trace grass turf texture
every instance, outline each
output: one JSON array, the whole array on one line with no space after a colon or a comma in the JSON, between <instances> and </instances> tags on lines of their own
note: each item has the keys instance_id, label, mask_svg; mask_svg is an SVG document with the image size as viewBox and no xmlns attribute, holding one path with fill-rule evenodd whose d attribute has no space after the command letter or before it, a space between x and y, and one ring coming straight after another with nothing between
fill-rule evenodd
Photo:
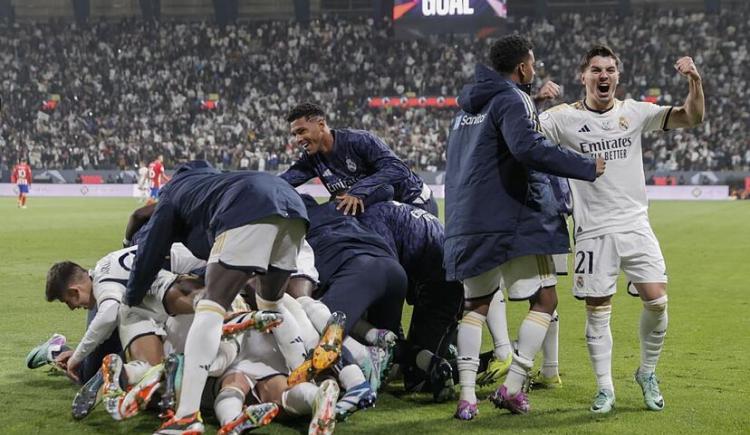
<instances>
[{"instance_id":1,"label":"grass turf texture","mask_svg":"<svg viewBox=\"0 0 750 435\"><path fill-rule=\"evenodd\" d=\"M747 433L750 423L745 410L749 391L746 380L750 347L747 284L748 247L750 243L750 202L652 202L650 218L667 260L670 283L669 329L658 372L666 402L666 410L660 413L645 411L639 387L631 379L639 361L638 322L642 304L625 293L622 279L614 303L612 326L615 343L613 369L617 395L617 413L610 417L595 417L587 411L596 386L584 343L584 306L570 296L570 279L564 276L558 286L560 322L560 364L564 386L558 390L532 392L532 414L525 416L511 416L505 411L496 411L486 399L481 401L479 418L469 423L452 419L456 403L432 404L426 394L400 394L397 390L381 394L375 409L357 413L345 423L337 425L337 433L436 433L518 431L530 433ZM17 210L14 198L3 198L0 204L0 331L0 434L151 433L160 423L151 411L123 423L114 422L101 406L80 423L70 417L70 405L76 389L63 376L43 368L33 371L26 368L23 359L29 350L55 332L64 333L74 344L84 333L85 312L71 312L62 303L47 303L44 298L45 273L52 262L69 259L91 268L103 254L119 248L128 214L137 204L131 199L30 198L28 210ZM508 311L512 338L528 306L523 303L510 303ZM260 433L298 433L306 428L306 421L288 424L273 424ZM482 388L477 395L485 398L493 388ZM483 350L490 347L489 335L485 330ZM408 306L403 320L408 324Z\"/></svg>"}]
</instances>

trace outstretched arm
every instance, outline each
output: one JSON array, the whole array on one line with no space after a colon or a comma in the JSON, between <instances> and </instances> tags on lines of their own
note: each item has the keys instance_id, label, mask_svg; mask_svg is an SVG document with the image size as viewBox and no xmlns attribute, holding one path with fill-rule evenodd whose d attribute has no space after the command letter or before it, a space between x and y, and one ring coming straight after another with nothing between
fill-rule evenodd
<instances>
[{"instance_id":1,"label":"outstretched arm","mask_svg":"<svg viewBox=\"0 0 750 435\"><path fill-rule=\"evenodd\" d=\"M682 75L688 77L688 83L689 93L683 105L673 109L666 124L666 129L681 128L687 128L696 126L703 122L705 103L701 77L697 70L692 58L686 56L681 58L676 62L675 67Z\"/></svg>"}]
</instances>

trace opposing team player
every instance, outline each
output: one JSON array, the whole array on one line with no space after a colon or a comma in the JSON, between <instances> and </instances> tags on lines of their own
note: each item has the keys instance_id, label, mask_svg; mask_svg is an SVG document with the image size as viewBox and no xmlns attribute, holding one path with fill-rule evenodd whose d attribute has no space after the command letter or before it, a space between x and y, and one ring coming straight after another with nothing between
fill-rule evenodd
<instances>
[{"instance_id":1,"label":"opposing team player","mask_svg":"<svg viewBox=\"0 0 750 435\"><path fill-rule=\"evenodd\" d=\"M571 179L574 209L575 260L573 294L580 299L585 299L587 312L586 335L588 350L597 379L598 391L591 408L594 413L607 413L615 407L615 396L611 372L612 340L610 325L611 303L620 270L624 271L644 303L640 323L641 363L635 374L635 379L642 389L646 406L652 410L663 410L664 403L655 374L667 327L666 266L657 240L650 226L642 160L641 136L645 132L697 126L702 122L704 114L704 99L701 78L691 57L681 57L674 66L688 81L688 95L683 105L678 107L662 106L628 99L623 101L614 97L620 75L620 60L608 46L596 45L586 53L580 65L580 78L586 92L584 100L551 108L539 117L546 136L584 155L604 158L608 162L607 173L593 184Z\"/></svg>"},{"instance_id":2,"label":"opposing team player","mask_svg":"<svg viewBox=\"0 0 750 435\"><path fill-rule=\"evenodd\" d=\"M256 298L260 309L278 311L283 293L283 286L292 271L296 270L296 258L307 227L307 211L297 192L285 181L273 175L252 171L223 174L204 161L191 161L180 167L161 193L161 198L147 224L148 229L139 246L129 281L125 302L131 306L139 304L156 276L163 259L173 241L181 241L196 257L207 260L206 277L206 297L197 303L195 317L186 340L185 353L185 378L176 415L162 426L160 433L171 434L187 432L202 433L204 429L199 411L200 399L208 374L208 369L218 350L224 316L235 297L254 273L260 275L261 285ZM289 367L294 368L304 363L305 349L292 322L282 322L273 332Z\"/></svg>"},{"instance_id":3,"label":"opposing team player","mask_svg":"<svg viewBox=\"0 0 750 435\"><path fill-rule=\"evenodd\" d=\"M507 289L510 300L528 300L531 308L518 331L518 345L505 383L489 398L495 405L515 413L527 413L531 407L522 388L545 336L557 303L555 288L556 282L551 254L569 252L568 235L564 220L560 218L547 175L539 171L561 176L593 180L604 171L604 162L560 148L542 136L531 98L522 89L528 89L534 77L534 58L531 42L515 34L497 40L489 50L493 69L477 64L475 83L465 86L458 101L462 109L454 120L447 151L446 186L446 236L444 260L448 280L463 280L467 310L458 329L458 365L461 394L455 418L471 421L478 413L475 386L482 330L485 319L492 334L508 334L502 290ZM504 353L511 354L508 346Z\"/></svg>"},{"instance_id":4,"label":"opposing team player","mask_svg":"<svg viewBox=\"0 0 750 435\"><path fill-rule=\"evenodd\" d=\"M32 173L30 167L25 159L21 158L18 163L13 168L11 175L11 182L16 184L18 191L18 199L17 206L25 210L27 197L32 180Z\"/></svg>"},{"instance_id":5,"label":"opposing team player","mask_svg":"<svg viewBox=\"0 0 750 435\"><path fill-rule=\"evenodd\" d=\"M160 189L169 179L164 172L163 159L163 155L158 155L157 158L148 165L148 170L147 175L149 182L149 197L146 203L152 203L158 200Z\"/></svg>"},{"instance_id":6,"label":"opposing team player","mask_svg":"<svg viewBox=\"0 0 750 435\"><path fill-rule=\"evenodd\" d=\"M407 167L380 138L367 131L348 129L332 129L327 125L325 113L319 106L311 103L303 103L292 109L287 118L295 143L304 149L304 153L281 177L296 187L318 176L329 193L340 201L339 209L346 213L357 214L364 209L364 203L380 185L391 185L394 189L394 198L401 202L411 204L428 211L437 217L438 209L431 191L421 178Z\"/></svg>"}]
</instances>

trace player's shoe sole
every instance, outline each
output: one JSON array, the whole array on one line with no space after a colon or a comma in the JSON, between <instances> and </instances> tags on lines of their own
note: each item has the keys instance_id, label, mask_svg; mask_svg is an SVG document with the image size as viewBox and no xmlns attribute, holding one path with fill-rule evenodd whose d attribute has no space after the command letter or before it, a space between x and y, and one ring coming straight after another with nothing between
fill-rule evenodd
<instances>
[{"instance_id":1,"label":"player's shoe sole","mask_svg":"<svg viewBox=\"0 0 750 435\"><path fill-rule=\"evenodd\" d=\"M264 311L255 311L237 312L229 313L224 322L222 329L222 337L232 336L243 332L247 330L252 329L262 332L269 332L284 321L281 313L270 311Z\"/></svg>"},{"instance_id":2,"label":"player's shoe sole","mask_svg":"<svg viewBox=\"0 0 750 435\"><path fill-rule=\"evenodd\" d=\"M153 435L202 435L205 430L199 411L195 413L189 416L178 419L179 418L174 417L164 423Z\"/></svg>"},{"instance_id":3,"label":"player's shoe sole","mask_svg":"<svg viewBox=\"0 0 750 435\"><path fill-rule=\"evenodd\" d=\"M315 398L313 405L313 415L309 426L308 435L329 435L333 433L335 427L336 419L335 407L339 393L339 388L337 383L331 379L327 379L321 383Z\"/></svg>"},{"instance_id":4,"label":"player's shoe sole","mask_svg":"<svg viewBox=\"0 0 750 435\"><path fill-rule=\"evenodd\" d=\"M119 403L119 408L120 419L127 419L134 416L147 407L150 400L161 384L162 376L164 372L164 368L163 364L159 364L150 368L139 382L128 391Z\"/></svg>"},{"instance_id":5,"label":"player's shoe sole","mask_svg":"<svg viewBox=\"0 0 750 435\"><path fill-rule=\"evenodd\" d=\"M98 370L94 376L86 382L76 395L72 403L72 415L74 419L79 420L85 418L95 407L101 400L101 390L104 383L104 379L101 370Z\"/></svg>"},{"instance_id":6,"label":"player's shoe sole","mask_svg":"<svg viewBox=\"0 0 750 435\"><path fill-rule=\"evenodd\" d=\"M268 425L278 414L280 410L279 406L273 403L264 403L260 404L247 406L240 415L235 419L223 426L217 431L217 435L238 435L246 431L262 427Z\"/></svg>"},{"instance_id":7,"label":"player's shoe sole","mask_svg":"<svg viewBox=\"0 0 750 435\"><path fill-rule=\"evenodd\" d=\"M323 332L320 342L313 351L312 360L312 365L315 370L322 371L332 366L340 357L342 350L342 346L346 316L343 312L337 311L332 314Z\"/></svg>"},{"instance_id":8,"label":"player's shoe sole","mask_svg":"<svg viewBox=\"0 0 750 435\"><path fill-rule=\"evenodd\" d=\"M120 420L119 404L125 394L120 385L120 376L122 371L123 365L121 358L116 354L110 354L104 357L101 370L103 378L102 394L104 398L105 407L108 413L116 420Z\"/></svg>"}]
</instances>

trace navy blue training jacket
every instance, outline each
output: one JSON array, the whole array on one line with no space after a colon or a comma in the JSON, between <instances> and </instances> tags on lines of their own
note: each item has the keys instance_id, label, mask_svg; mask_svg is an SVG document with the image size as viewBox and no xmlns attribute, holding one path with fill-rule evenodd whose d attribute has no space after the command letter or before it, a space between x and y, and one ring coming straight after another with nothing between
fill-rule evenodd
<instances>
[{"instance_id":1,"label":"navy blue training jacket","mask_svg":"<svg viewBox=\"0 0 750 435\"><path fill-rule=\"evenodd\" d=\"M136 305L140 303L154 279L173 242L182 242L197 258L208 259L215 237L227 230L239 227L273 215L291 219L297 218L308 221L306 209L299 195L288 183L271 174L252 171L222 173L205 161L191 161L179 167L170 181L161 189L158 203L148 223L147 233L139 240L138 250L129 279L125 300L128 305Z\"/></svg>"},{"instance_id":2,"label":"navy blue training jacket","mask_svg":"<svg viewBox=\"0 0 750 435\"><path fill-rule=\"evenodd\" d=\"M279 176L296 187L318 176L332 196L344 192L365 200L381 185L387 184L393 186L395 199L409 204L421 194L424 181L407 167L379 137L367 131L350 129L332 129L334 140L333 150L328 156L320 152L313 155L304 154L286 171Z\"/></svg>"},{"instance_id":3,"label":"navy blue training jacket","mask_svg":"<svg viewBox=\"0 0 750 435\"><path fill-rule=\"evenodd\" d=\"M516 257L535 254L569 253L569 241L566 223L561 213L561 205L555 197L549 175L593 181L596 177L596 160L553 144L540 133L539 121L531 98L514 83L486 66L476 65L475 82L464 87L459 97L460 110L453 120L447 150L446 183L446 237L444 253L444 264L448 280L461 280L481 274Z\"/></svg>"},{"instance_id":4,"label":"navy blue training jacket","mask_svg":"<svg viewBox=\"0 0 750 435\"><path fill-rule=\"evenodd\" d=\"M420 282L441 281L446 277L442 265L444 237L444 227L437 217L421 209L414 206L393 201L386 201L374 204L368 207L357 217L363 224L383 237L393 251L397 253L399 261L406 272L410 281Z\"/></svg>"}]
</instances>

